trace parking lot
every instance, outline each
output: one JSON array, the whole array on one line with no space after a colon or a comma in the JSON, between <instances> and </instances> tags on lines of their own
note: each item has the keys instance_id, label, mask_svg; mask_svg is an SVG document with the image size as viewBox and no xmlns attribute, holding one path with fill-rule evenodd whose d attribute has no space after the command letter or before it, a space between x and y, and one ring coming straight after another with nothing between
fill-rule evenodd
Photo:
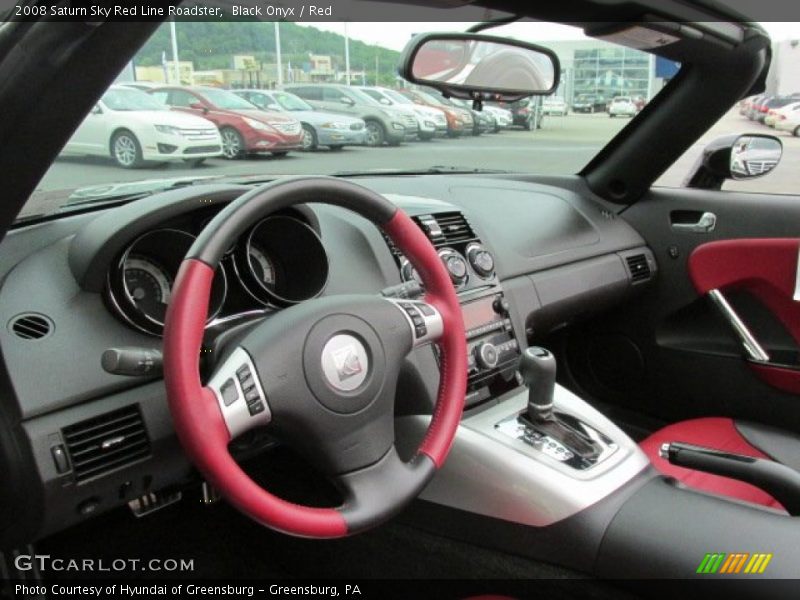
<instances>
[{"instance_id":1,"label":"parking lot","mask_svg":"<svg viewBox=\"0 0 800 600\"><path fill-rule=\"evenodd\" d=\"M192 168L181 162L149 165L145 168L126 170L114 165L110 159L82 157L60 157L46 174L25 213L46 211L63 203L68 190L91 185L186 176L247 175L330 174L342 171L363 171L385 169L424 169L436 165L475 167L541 174L566 174L578 172L600 148L629 123L628 119L610 119L606 113L545 117L543 129L535 131L512 129L476 137L470 136L457 139L440 138L427 142L410 142L397 147L348 147L335 153L324 149L313 152L294 152L285 157L251 156L238 160L211 159L201 166ZM777 193L800 193L797 175L800 164L800 139L782 132L777 132L784 145L784 156L778 168L766 177L747 182L727 182L724 188ZM734 109L685 154L659 181L659 185L678 186L707 142L718 136L729 133L776 133L766 126L749 121Z\"/></svg>"}]
</instances>

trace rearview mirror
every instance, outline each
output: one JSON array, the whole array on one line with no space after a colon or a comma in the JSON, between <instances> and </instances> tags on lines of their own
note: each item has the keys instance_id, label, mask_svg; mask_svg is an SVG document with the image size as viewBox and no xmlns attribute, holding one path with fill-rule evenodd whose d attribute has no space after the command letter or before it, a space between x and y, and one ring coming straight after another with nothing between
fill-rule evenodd
<instances>
[{"instance_id":1,"label":"rearview mirror","mask_svg":"<svg viewBox=\"0 0 800 600\"><path fill-rule=\"evenodd\" d=\"M506 38L466 33L433 33L416 36L407 44L401 59L400 74L410 82L435 88L447 94L458 98L478 100L502 100L511 101L528 96L550 94L554 92L560 80L560 66L555 53L546 48Z\"/></svg>"},{"instance_id":2,"label":"rearview mirror","mask_svg":"<svg viewBox=\"0 0 800 600\"><path fill-rule=\"evenodd\" d=\"M685 187L720 190L725 179L745 180L763 176L775 169L782 156L782 143L776 136L757 134L734 134L720 137L708 143L684 182Z\"/></svg>"}]
</instances>

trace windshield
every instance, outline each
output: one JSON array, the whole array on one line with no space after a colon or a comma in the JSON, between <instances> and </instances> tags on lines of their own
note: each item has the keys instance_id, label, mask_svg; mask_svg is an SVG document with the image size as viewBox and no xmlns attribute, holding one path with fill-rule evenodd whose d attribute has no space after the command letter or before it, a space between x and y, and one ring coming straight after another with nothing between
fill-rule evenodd
<instances>
[{"instance_id":1,"label":"windshield","mask_svg":"<svg viewBox=\"0 0 800 600\"><path fill-rule=\"evenodd\" d=\"M139 90L131 88L115 88L109 90L102 96L101 100L104 106L110 110L115 111L147 111L168 110L168 107L161 103L155 98Z\"/></svg>"},{"instance_id":2,"label":"windshield","mask_svg":"<svg viewBox=\"0 0 800 600\"><path fill-rule=\"evenodd\" d=\"M580 171L676 74L681 66L635 49L585 36L580 28L549 23L522 21L493 28L490 35L532 42L551 49L559 58L562 78L552 100L537 96L509 103L487 102L485 107L509 110L496 116L472 111L472 102L452 103L432 88L411 85L396 74L402 51L412 35L437 31L465 31L475 23L427 22L197 22L188 20L174 23L174 40L169 23L162 24L127 64L104 99L110 110L103 115L88 113L40 183L21 216L48 213L96 201L141 194L193 181L260 181L287 175L331 175L358 172L501 171L526 174L571 175ZM305 111L302 122L289 121L273 127L220 114L202 107L203 99L223 110L259 111L247 98L255 98L261 89L286 112ZM626 113L608 119L610 104L616 98L636 99ZM135 111L161 109L152 122L128 121ZM188 128L205 131L201 136L183 136L175 132ZM150 93L123 87L126 83L155 88ZM440 111L407 110L414 105L435 107ZM135 140L114 134L125 129ZM588 99L589 103L576 111L574 104ZM552 101L566 105L552 111Z\"/></svg>"},{"instance_id":3,"label":"windshield","mask_svg":"<svg viewBox=\"0 0 800 600\"><path fill-rule=\"evenodd\" d=\"M213 104L220 109L231 110L257 110L256 106L233 93L225 90L205 89L200 92Z\"/></svg>"},{"instance_id":4,"label":"windshield","mask_svg":"<svg viewBox=\"0 0 800 600\"><path fill-rule=\"evenodd\" d=\"M271 95L279 105L284 109L288 111L309 111L313 110L313 107L295 95L287 92L275 92Z\"/></svg>"},{"instance_id":5,"label":"windshield","mask_svg":"<svg viewBox=\"0 0 800 600\"><path fill-rule=\"evenodd\" d=\"M395 90L388 89L381 91L393 102L399 104L414 104L411 100Z\"/></svg>"}]
</instances>

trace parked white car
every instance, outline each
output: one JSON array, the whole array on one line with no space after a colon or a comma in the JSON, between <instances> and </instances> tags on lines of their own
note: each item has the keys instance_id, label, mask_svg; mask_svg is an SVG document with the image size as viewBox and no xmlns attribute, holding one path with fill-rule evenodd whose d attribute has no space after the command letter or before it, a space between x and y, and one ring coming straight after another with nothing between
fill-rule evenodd
<instances>
[{"instance_id":1,"label":"parked white car","mask_svg":"<svg viewBox=\"0 0 800 600\"><path fill-rule=\"evenodd\" d=\"M116 85L109 88L91 112L80 125L64 148L63 153L70 154L109 156L122 168L138 168L146 161L182 160L197 166L208 158L220 156L222 152L222 141L217 127L210 121L201 117L173 111L150 95L136 89L122 85Z\"/></svg>"},{"instance_id":2,"label":"parked white car","mask_svg":"<svg viewBox=\"0 0 800 600\"><path fill-rule=\"evenodd\" d=\"M636 115L637 111L636 105L631 97L625 96L618 96L613 98L613 99L609 105L609 117L613 118L617 116L625 116L632 117Z\"/></svg>"},{"instance_id":3,"label":"parked white car","mask_svg":"<svg viewBox=\"0 0 800 600\"><path fill-rule=\"evenodd\" d=\"M564 99L560 97L545 97L542 104L542 111L544 115L551 115L564 116L568 114L568 106Z\"/></svg>"},{"instance_id":4,"label":"parked white car","mask_svg":"<svg viewBox=\"0 0 800 600\"><path fill-rule=\"evenodd\" d=\"M482 110L493 115L495 117L496 127L496 131L509 128L513 126L513 115L510 111L497 106L484 104Z\"/></svg>"},{"instance_id":5,"label":"parked white car","mask_svg":"<svg viewBox=\"0 0 800 600\"><path fill-rule=\"evenodd\" d=\"M795 137L800 137L800 110L795 110L785 114L783 119L776 120L775 125L775 130L790 131Z\"/></svg>"}]
</instances>

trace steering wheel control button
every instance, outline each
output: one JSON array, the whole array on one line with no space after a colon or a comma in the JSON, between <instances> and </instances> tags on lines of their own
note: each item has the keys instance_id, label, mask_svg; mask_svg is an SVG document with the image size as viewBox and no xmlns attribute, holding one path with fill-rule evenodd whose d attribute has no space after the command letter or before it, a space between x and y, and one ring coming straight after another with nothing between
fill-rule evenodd
<instances>
[{"instance_id":1,"label":"steering wheel control button","mask_svg":"<svg viewBox=\"0 0 800 600\"><path fill-rule=\"evenodd\" d=\"M332 337L324 346L321 359L323 372L328 383L337 390L347 392L355 390L362 385L368 376L370 363L367 351L363 344L354 336L347 334L339 334Z\"/></svg>"},{"instance_id":2,"label":"steering wheel control button","mask_svg":"<svg viewBox=\"0 0 800 600\"><path fill-rule=\"evenodd\" d=\"M413 333L414 345L417 346L436 341L441 337L443 330L443 322L441 316L435 308L430 304L418 301L413 302L391 299L387 299L403 312Z\"/></svg>"},{"instance_id":3,"label":"steering wheel control button","mask_svg":"<svg viewBox=\"0 0 800 600\"><path fill-rule=\"evenodd\" d=\"M226 406L229 406L235 402L239 397L239 393L233 378L229 378L221 385L220 391L223 401Z\"/></svg>"},{"instance_id":4,"label":"steering wheel control button","mask_svg":"<svg viewBox=\"0 0 800 600\"><path fill-rule=\"evenodd\" d=\"M232 440L253 427L267 425L272 418L267 399L249 355L242 347L235 349L210 379L207 387L213 391L216 397ZM236 401L244 395L245 402Z\"/></svg>"},{"instance_id":5,"label":"steering wheel control button","mask_svg":"<svg viewBox=\"0 0 800 600\"><path fill-rule=\"evenodd\" d=\"M248 409L251 416L255 416L263 412L265 409L264 403L259 400L259 401L252 403L248 403Z\"/></svg>"}]
</instances>

